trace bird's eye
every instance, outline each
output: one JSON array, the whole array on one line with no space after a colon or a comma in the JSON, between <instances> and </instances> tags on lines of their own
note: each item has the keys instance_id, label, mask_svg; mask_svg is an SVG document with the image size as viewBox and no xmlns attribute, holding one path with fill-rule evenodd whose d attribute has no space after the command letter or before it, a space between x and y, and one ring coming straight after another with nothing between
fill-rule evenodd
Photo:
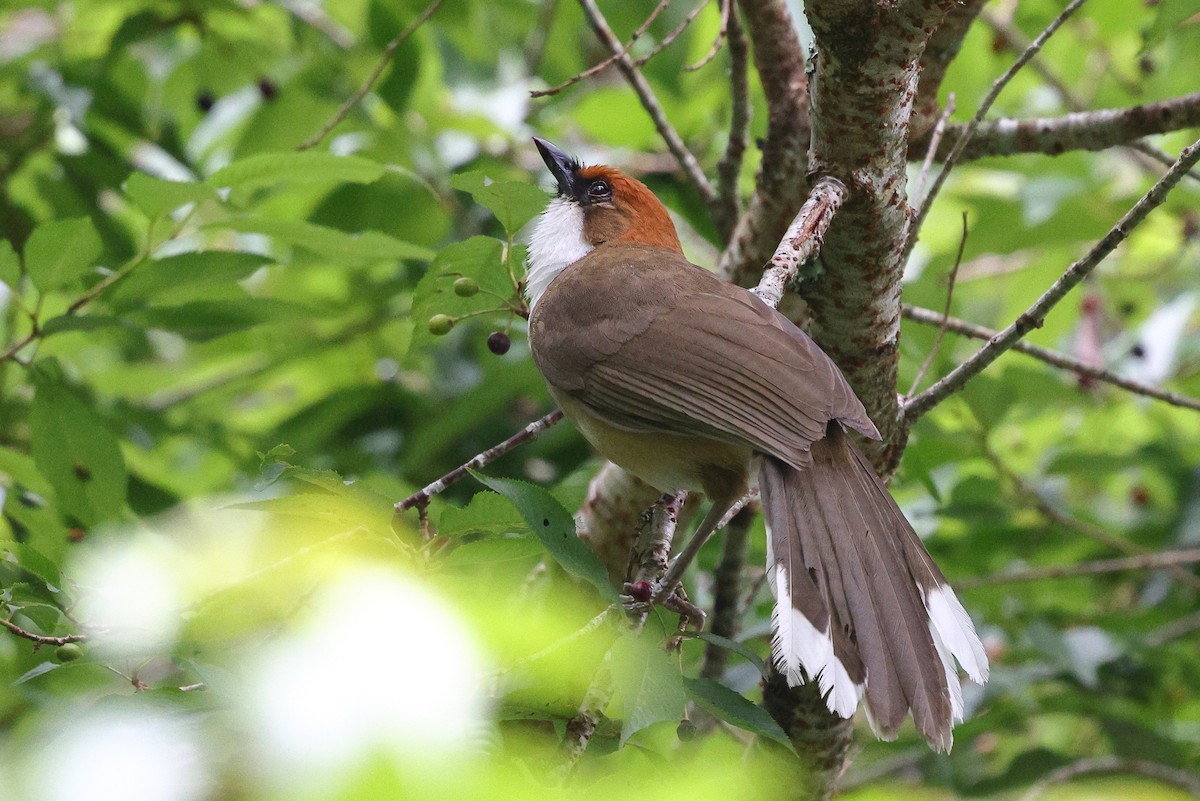
<instances>
[{"instance_id":1,"label":"bird's eye","mask_svg":"<svg viewBox=\"0 0 1200 801\"><path fill-rule=\"evenodd\" d=\"M612 195L612 190L610 185L604 180L598 180L589 185L588 191L589 197L593 200L601 201L610 199Z\"/></svg>"}]
</instances>

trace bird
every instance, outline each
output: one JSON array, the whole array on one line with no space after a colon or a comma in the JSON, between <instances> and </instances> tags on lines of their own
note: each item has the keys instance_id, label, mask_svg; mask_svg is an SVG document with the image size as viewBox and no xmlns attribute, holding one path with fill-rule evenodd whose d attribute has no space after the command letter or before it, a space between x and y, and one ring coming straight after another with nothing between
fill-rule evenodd
<instances>
[{"instance_id":1,"label":"bird","mask_svg":"<svg viewBox=\"0 0 1200 801\"><path fill-rule=\"evenodd\" d=\"M755 295L686 260L670 213L646 185L611 165L585 165L542 138L532 139L558 187L529 235L524 291L530 310L528 328L531 356L563 413L601 455L661 491L702 491L712 503L688 546L703 542L730 508L757 483L767 529L767 575L774 598L771 659L792 687L815 680L831 713L849 719L861 704L875 735L892 740L909 714L932 749L950 751L953 725L963 719L964 704L956 662L972 681L985 684L990 665L971 619L887 489L853 441L850 431L877 441L881 435L837 366L806 333ZM677 562L664 580L678 577Z\"/></svg>"}]
</instances>

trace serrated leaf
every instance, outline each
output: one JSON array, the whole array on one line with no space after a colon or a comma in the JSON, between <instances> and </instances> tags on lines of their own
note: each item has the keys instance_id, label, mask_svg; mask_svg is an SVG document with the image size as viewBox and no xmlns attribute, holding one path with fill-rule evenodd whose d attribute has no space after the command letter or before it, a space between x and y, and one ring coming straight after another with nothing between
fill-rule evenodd
<instances>
[{"instance_id":1,"label":"serrated leaf","mask_svg":"<svg viewBox=\"0 0 1200 801\"><path fill-rule=\"evenodd\" d=\"M678 720L682 717L687 697L679 669L657 643L652 643L632 632L626 632L611 648L611 667L615 688L613 707L622 722L620 740L622 745L635 733L657 722L668 720Z\"/></svg>"},{"instance_id":2,"label":"serrated leaf","mask_svg":"<svg viewBox=\"0 0 1200 801\"><path fill-rule=\"evenodd\" d=\"M537 539L531 536L521 537L489 537L462 544L452 549L441 561L442 565L458 567L471 565L494 566L504 562L529 560L544 554L544 549Z\"/></svg>"},{"instance_id":3,"label":"serrated leaf","mask_svg":"<svg viewBox=\"0 0 1200 801\"><path fill-rule=\"evenodd\" d=\"M85 217L52 221L38 226L30 236L25 247L25 261L26 269L33 283L40 291L45 292L63 287L76 281L87 274L103 250L102 241L91 220Z\"/></svg>"},{"instance_id":4,"label":"serrated leaf","mask_svg":"<svg viewBox=\"0 0 1200 801\"><path fill-rule=\"evenodd\" d=\"M348 485L342 485L340 493L324 492L300 492L280 497L232 504L224 508L263 512L286 517L299 517L305 520L323 520L347 529L360 525L375 533L388 532L392 515L392 507L389 503L363 502L363 493L351 490Z\"/></svg>"},{"instance_id":5,"label":"serrated leaf","mask_svg":"<svg viewBox=\"0 0 1200 801\"><path fill-rule=\"evenodd\" d=\"M245 278L262 266L272 263L271 259L260 254L232 251L204 251L178 254L144 262L134 271L106 291L103 297L111 303L121 305L135 300L152 299L159 303L176 298L198 287L203 288L232 284Z\"/></svg>"},{"instance_id":6,"label":"serrated leaf","mask_svg":"<svg viewBox=\"0 0 1200 801\"><path fill-rule=\"evenodd\" d=\"M521 182L492 182L483 172L467 172L451 177L450 183L453 188L470 193L475 201L489 208L504 227L510 238L515 236L526 223L545 208L550 198L535 185Z\"/></svg>"},{"instance_id":7,"label":"serrated leaf","mask_svg":"<svg viewBox=\"0 0 1200 801\"><path fill-rule=\"evenodd\" d=\"M298 304L274 299L247 298L234 300L200 300L173 306L151 307L129 314L128 319L146 327L173 331L188 339L201 341L262 324L312 316L312 311Z\"/></svg>"},{"instance_id":8,"label":"serrated leaf","mask_svg":"<svg viewBox=\"0 0 1200 801\"><path fill-rule=\"evenodd\" d=\"M288 183L373 183L385 173L386 167L380 163L356 156L338 156L328 152L308 151L304 152L274 152L255 155L236 161L220 169L206 180L211 187L257 187Z\"/></svg>"},{"instance_id":9,"label":"serrated leaf","mask_svg":"<svg viewBox=\"0 0 1200 801\"><path fill-rule=\"evenodd\" d=\"M751 733L771 739L794 751L793 745L785 732L766 710L719 682L710 679L684 677L683 682L689 698L701 708L718 718Z\"/></svg>"},{"instance_id":10,"label":"serrated leaf","mask_svg":"<svg viewBox=\"0 0 1200 801\"><path fill-rule=\"evenodd\" d=\"M57 565L50 559L28 543L17 543L9 546L23 569L39 577L44 582L55 587L62 587L61 575Z\"/></svg>"},{"instance_id":11,"label":"serrated leaf","mask_svg":"<svg viewBox=\"0 0 1200 801\"><path fill-rule=\"evenodd\" d=\"M117 516L123 506L127 483L127 473L117 438L102 422L90 407L55 377L57 365L38 365L43 368L33 371L36 392L30 410L31 450L38 469L55 489L60 510L89 526Z\"/></svg>"},{"instance_id":12,"label":"serrated leaf","mask_svg":"<svg viewBox=\"0 0 1200 801\"><path fill-rule=\"evenodd\" d=\"M20 277L20 262L17 254L8 240L0 240L0 283L4 283L11 289L16 290Z\"/></svg>"},{"instance_id":13,"label":"serrated leaf","mask_svg":"<svg viewBox=\"0 0 1200 801\"><path fill-rule=\"evenodd\" d=\"M125 181L124 190L127 197L151 219L160 217L184 205L218 199L215 190L207 184L183 181L170 181L136 171Z\"/></svg>"},{"instance_id":14,"label":"serrated leaf","mask_svg":"<svg viewBox=\"0 0 1200 801\"><path fill-rule=\"evenodd\" d=\"M440 515L437 527L438 535L446 537L456 537L468 534L479 533L496 535L528 530L528 526L521 514L514 509L513 503L503 496L493 492L479 492L473 496L467 506L462 508L447 506Z\"/></svg>"},{"instance_id":15,"label":"serrated leaf","mask_svg":"<svg viewBox=\"0 0 1200 801\"><path fill-rule=\"evenodd\" d=\"M605 598L615 601L618 595L610 582L606 570L592 551L577 535L573 516L543 488L517 480L494 478L473 472L474 476L486 486L507 498L515 505L529 526L555 560L569 573L595 586Z\"/></svg>"},{"instance_id":16,"label":"serrated leaf","mask_svg":"<svg viewBox=\"0 0 1200 801\"><path fill-rule=\"evenodd\" d=\"M740 655L756 667L762 676L766 679L768 672L766 664L756 653L747 646L722 636L706 632L694 632L683 635L693 638L702 640Z\"/></svg>"},{"instance_id":17,"label":"serrated leaf","mask_svg":"<svg viewBox=\"0 0 1200 801\"><path fill-rule=\"evenodd\" d=\"M378 231L370 230L355 234L305 221L255 217L233 219L222 222L219 226L238 231L264 234L284 243L299 247L342 264L355 265L370 261L407 260L427 261L435 255L427 248L400 240Z\"/></svg>"}]
</instances>

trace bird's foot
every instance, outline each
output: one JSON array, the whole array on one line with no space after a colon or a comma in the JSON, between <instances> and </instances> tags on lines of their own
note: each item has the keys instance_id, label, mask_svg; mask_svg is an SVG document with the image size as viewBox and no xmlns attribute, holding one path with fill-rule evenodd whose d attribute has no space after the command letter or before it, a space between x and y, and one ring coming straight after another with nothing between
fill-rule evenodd
<instances>
[{"instance_id":1,"label":"bird's foot","mask_svg":"<svg viewBox=\"0 0 1200 801\"><path fill-rule=\"evenodd\" d=\"M661 606L669 611L679 614L685 623L697 629L703 628L706 616L703 610L688 601L681 587L677 586L670 590L660 582L652 583L645 581L624 583L622 599L627 613L638 613L647 612L656 605Z\"/></svg>"}]
</instances>

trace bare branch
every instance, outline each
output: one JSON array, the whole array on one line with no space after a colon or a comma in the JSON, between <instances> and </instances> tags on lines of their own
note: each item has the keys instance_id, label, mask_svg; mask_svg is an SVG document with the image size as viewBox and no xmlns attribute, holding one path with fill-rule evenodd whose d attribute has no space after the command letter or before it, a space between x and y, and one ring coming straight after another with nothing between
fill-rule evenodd
<instances>
[{"instance_id":1,"label":"bare branch","mask_svg":"<svg viewBox=\"0 0 1200 801\"><path fill-rule=\"evenodd\" d=\"M575 75L569 79L550 89L531 91L529 96L536 98L554 95L585 79L592 77L615 63L618 58L625 56L637 41L644 35L651 25L669 4L671 0L660 0L642 25L634 31L629 40L620 50L597 64Z\"/></svg>"},{"instance_id":2,"label":"bare branch","mask_svg":"<svg viewBox=\"0 0 1200 801\"><path fill-rule=\"evenodd\" d=\"M1200 411L1200 399L1168 391L1123 377L1111 371L1091 365L1052 350L1019 340L1014 344L1012 349L1062 369L1120 387L1136 394L1156 399L1175 406ZM932 310L905 304L902 308L902 315L906 318L918 322L942 326L949 331L982 340L990 340L999 335L997 331L955 317L946 317Z\"/></svg>"},{"instance_id":3,"label":"bare branch","mask_svg":"<svg viewBox=\"0 0 1200 801\"><path fill-rule=\"evenodd\" d=\"M709 52L696 63L684 66L683 71L688 72L697 71L705 66L713 60L719 51L720 47L728 32L732 10L733 0L718 0L721 16L721 22L720 27Z\"/></svg>"},{"instance_id":4,"label":"bare branch","mask_svg":"<svg viewBox=\"0 0 1200 801\"><path fill-rule=\"evenodd\" d=\"M931 365L939 350L946 331L955 287L968 233L968 218L965 210L962 214L962 232L958 249L953 266L948 276L948 283L945 303L939 324L937 335L933 344L914 377L907 396L913 395Z\"/></svg>"},{"instance_id":5,"label":"bare branch","mask_svg":"<svg viewBox=\"0 0 1200 801\"><path fill-rule=\"evenodd\" d=\"M1057 117L1021 120L1001 119L980 124L959 156L960 160L1025 153L1040 153L1056 155L1073 150L1098 151L1132 143L1141 137L1200 126L1200 91L1163 101L1126 108L1076 112ZM966 126L950 126L947 137L937 151L937 158L946 158L950 150L947 144L963 134Z\"/></svg>"},{"instance_id":6,"label":"bare branch","mask_svg":"<svg viewBox=\"0 0 1200 801\"><path fill-rule=\"evenodd\" d=\"M616 57L616 63L639 98L643 107L651 117L659 133L693 185L707 204L713 202L716 194L695 157L688 149L667 118L651 87L627 53L622 53L622 45L593 0L578 0L594 32Z\"/></svg>"},{"instance_id":7,"label":"bare branch","mask_svg":"<svg viewBox=\"0 0 1200 801\"><path fill-rule=\"evenodd\" d=\"M910 193L911 197L921 197L938 149L942 141L948 121L955 109L955 96L952 92L948 97L946 105L931 133L922 165Z\"/></svg>"},{"instance_id":8,"label":"bare branch","mask_svg":"<svg viewBox=\"0 0 1200 801\"><path fill-rule=\"evenodd\" d=\"M778 307L787 288L795 279L800 265L815 257L821 247L824 236L837 212L848 196L848 188L839 180L831 176L824 176L819 179L782 239L770 261L769 265L757 287L752 291L774 308Z\"/></svg>"},{"instance_id":9,"label":"bare branch","mask_svg":"<svg viewBox=\"0 0 1200 801\"><path fill-rule=\"evenodd\" d=\"M956 586L963 589L992 585L1060 578L1086 576L1138 570L1146 570L1200 563L1200 548L1161 552L1127 557L1090 561L1072 565L1029 569L1002 573L971 579L956 580Z\"/></svg>"},{"instance_id":10,"label":"bare branch","mask_svg":"<svg viewBox=\"0 0 1200 801\"><path fill-rule=\"evenodd\" d=\"M717 197L712 207L714 223L722 239L728 240L740 214L741 207L739 187L739 178L749 137L750 101L748 78L748 46L737 11L733 6L733 0L727 0L729 13L727 35L730 63L731 102L732 108L728 139L724 153L717 166Z\"/></svg>"},{"instance_id":11,"label":"bare branch","mask_svg":"<svg viewBox=\"0 0 1200 801\"><path fill-rule=\"evenodd\" d=\"M40 645L52 645L59 646L71 643L84 642L88 640L88 636L84 634L72 634L56 637L37 634L21 627L13 622L10 614L9 618L0 618L0 624L14 634Z\"/></svg>"},{"instance_id":12,"label":"bare branch","mask_svg":"<svg viewBox=\"0 0 1200 801\"><path fill-rule=\"evenodd\" d=\"M762 143L762 165L757 176L755 192L730 234L716 270L725 279L744 286L758 281L762 265L771 257L771 242L778 242L806 196L807 154L810 141L808 79L805 69L805 52L796 34L793 20L784 0L741 0L742 19L753 45L753 59L767 102L767 131Z\"/></svg>"},{"instance_id":13,"label":"bare branch","mask_svg":"<svg viewBox=\"0 0 1200 801\"><path fill-rule=\"evenodd\" d=\"M652 50L634 61L635 66L640 67L644 65L672 44L686 30L707 4L707 0L698 3L673 30L668 33ZM685 66L685 70L689 69Z\"/></svg>"},{"instance_id":14,"label":"bare branch","mask_svg":"<svg viewBox=\"0 0 1200 801\"><path fill-rule=\"evenodd\" d=\"M478 454L470 460L451 471L414 494L394 505L397 516L414 507L423 508L427 506L432 496L438 494L467 475L470 470L482 468L521 444L532 439L564 418L561 410L556 409L526 427L504 441Z\"/></svg>"},{"instance_id":15,"label":"bare branch","mask_svg":"<svg viewBox=\"0 0 1200 801\"><path fill-rule=\"evenodd\" d=\"M921 394L909 399L903 409L906 420L911 423L946 398L958 391L973 377L1032 330L1041 326L1048 312L1076 285L1110 254L1149 213L1164 201L1171 190L1200 159L1200 139L1182 151L1177 161L1087 254L1070 266L1062 276L1025 312L966 361Z\"/></svg>"},{"instance_id":16,"label":"bare branch","mask_svg":"<svg viewBox=\"0 0 1200 801\"><path fill-rule=\"evenodd\" d=\"M1035 784L1021 797L1019 801L1037 801L1052 787L1088 774L1121 772L1137 774L1180 787L1195 797L1200 797L1200 782L1195 773L1170 767L1163 764L1117 756L1101 756L1082 759L1054 770Z\"/></svg>"},{"instance_id":17,"label":"bare branch","mask_svg":"<svg viewBox=\"0 0 1200 801\"><path fill-rule=\"evenodd\" d=\"M317 145L339 124L347 117L350 112L371 90L393 58L395 52L416 30L436 12L444 0L433 0L402 32L387 44L381 57L364 84L342 104L331 118L324 126L297 147L297 151L304 151Z\"/></svg>"},{"instance_id":18,"label":"bare branch","mask_svg":"<svg viewBox=\"0 0 1200 801\"><path fill-rule=\"evenodd\" d=\"M937 176L928 194L922 201L913 224L905 254L910 253L929 209L957 160L999 95L1015 75L1039 52L1046 42L1086 0L1072 0L1022 53L1004 74L995 81L971 120L962 130L943 162L943 167Z\"/></svg>"},{"instance_id":19,"label":"bare branch","mask_svg":"<svg viewBox=\"0 0 1200 801\"><path fill-rule=\"evenodd\" d=\"M959 54L963 41L985 4L985 0L962 0L953 5L947 12L925 46L920 58L920 76L917 97L914 104L910 128L910 140L923 139L941 115L938 96L940 87L952 62ZM914 191L913 197L920 195Z\"/></svg>"}]
</instances>

